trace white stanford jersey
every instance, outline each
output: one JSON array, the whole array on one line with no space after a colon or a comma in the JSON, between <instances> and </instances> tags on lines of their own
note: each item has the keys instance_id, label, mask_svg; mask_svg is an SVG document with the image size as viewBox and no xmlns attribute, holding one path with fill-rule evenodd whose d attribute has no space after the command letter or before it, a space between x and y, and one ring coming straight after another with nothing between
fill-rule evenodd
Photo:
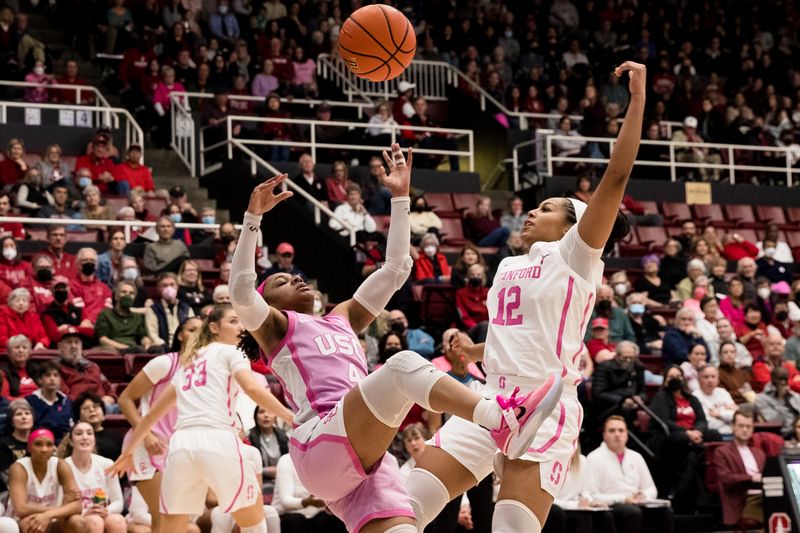
<instances>
[{"instance_id":1,"label":"white stanford jersey","mask_svg":"<svg viewBox=\"0 0 800 533\"><path fill-rule=\"evenodd\" d=\"M51 507L56 507L61 505L63 497L63 491L58 478L57 468L60 460L56 457L52 457L48 459L45 477L40 481L35 475L30 457L24 457L16 461L25 469L27 476L27 484L26 488L27 496L27 502L30 504ZM14 513L11 499L9 498L6 516L21 518Z\"/></svg>"},{"instance_id":2,"label":"white stanford jersey","mask_svg":"<svg viewBox=\"0 0 800 533\"><path fill-rule=\"evenodd\" d=\"M566 386L580 384L579 360L588 319L594 305L596 285L600 283L603 265L599 258L602 251L592 249L579 238L576 223L561 241L534 244L527 255L506 258L500 264L487 298L489 325L484 357L487 373L545 380L549 374L558 372L563 378ZM582 269L589 273L590 281L579 275L564 258L582 262Z\"/></svg>"},{"instance_id":3,"label":"white stanford jersey","mask_svg":"<svg viewBox=\"0 0 800 533\"><path fill-rule=\"evenodd\" d=\"M178 417L176 431L192 427L210 427L238 432L238 420L235 409L239 387L234 377L235 373L243 369L249 369L250 365L246 355L233 346L215 342L201 349L191 365L185 367L179 366L172 381L176 389Z\"/></svg>"}]
</instances>

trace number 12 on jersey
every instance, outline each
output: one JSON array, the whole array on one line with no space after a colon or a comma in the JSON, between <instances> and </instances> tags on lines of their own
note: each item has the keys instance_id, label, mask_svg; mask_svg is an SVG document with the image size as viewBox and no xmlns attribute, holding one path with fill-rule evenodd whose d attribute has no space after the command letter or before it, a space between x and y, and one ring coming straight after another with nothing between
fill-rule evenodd
<instances>
[{"instance_id":1,"label":"number 12 on jersey","mask_svg":"<svg viewBox=\"0 0 800 533\"><path fill-rule=\"evenodd\" d=\"M519 308L521 304L521 288L517 285L502 288L499 292L498 297L497 315L492 319L492 323L496 325L509 326L521 325L523 321Z\"/></svg>"}]
</instances>

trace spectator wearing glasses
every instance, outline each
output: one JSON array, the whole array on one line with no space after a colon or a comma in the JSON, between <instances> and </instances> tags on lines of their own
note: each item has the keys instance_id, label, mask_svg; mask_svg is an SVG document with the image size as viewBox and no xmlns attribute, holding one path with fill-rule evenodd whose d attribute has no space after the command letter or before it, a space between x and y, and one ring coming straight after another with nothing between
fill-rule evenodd
<instances>
[{"instance_id":1,"label":"spectator wearing glasses","mask_svg":"<svg viewBox=\"0 0 800 533\"><path fill-rule=\"evenodd\" d=\"M268 269L267 269L262 278L265 279L274 274L279 273L286 273L295 276L299 276L305 280L307 275L294 264L295 251L294 248L290 243L282 242L277 246L276 251L279 260Z\"/></svg>"}]
</instances>

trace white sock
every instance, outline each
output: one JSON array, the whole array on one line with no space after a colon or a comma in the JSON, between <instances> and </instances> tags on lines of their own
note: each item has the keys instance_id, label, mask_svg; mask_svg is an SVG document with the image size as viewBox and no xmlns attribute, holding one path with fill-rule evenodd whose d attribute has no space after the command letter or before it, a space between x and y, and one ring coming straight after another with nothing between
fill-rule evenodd
<instances>
[{"instance_id":1,"label":"white sock","mask_svg":"<svg viewBox=\"0 0 800 533\"><path fill-rule=\"evenodd\" d=\"M490 430L498 429L501 425L502 417L502 409L495 399L482 398L476 405L473 412L472 419L473 422Z\"/></svg>"},{"instance_id":2,"label":"white sock","mask_svg":"<svg viewBox=\"0 0 800 533\"><path fill-rule=\"evenodd\" d=\"M246 527L240 527L241 533L267 533L266 521L262 520L262 522L258 524L252 526Z\"/></svg>"}]
</instances>

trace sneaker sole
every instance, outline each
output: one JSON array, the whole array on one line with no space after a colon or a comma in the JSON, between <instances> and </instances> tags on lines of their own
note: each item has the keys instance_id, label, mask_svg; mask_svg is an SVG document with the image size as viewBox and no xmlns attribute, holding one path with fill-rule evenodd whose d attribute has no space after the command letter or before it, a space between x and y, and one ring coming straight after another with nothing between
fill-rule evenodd
<instances>
[{"instance_id":1,"label":"sneaker sole","mask_svg":"<svg viewBox=\"0 0 800 533\"><path fill-rule=\"evenodd\" d=\"M554 378L553 383L550 389L544 396L533 412L526 420L524 424L520 428L520 432L512 438L508 444L508 448L506 454L512 460L517 459L526 453L533 441L540 427L549 416L557 405L561 397L563 389L563 381L559 375L553 374Z\"/></svg>"}]
</instances>

